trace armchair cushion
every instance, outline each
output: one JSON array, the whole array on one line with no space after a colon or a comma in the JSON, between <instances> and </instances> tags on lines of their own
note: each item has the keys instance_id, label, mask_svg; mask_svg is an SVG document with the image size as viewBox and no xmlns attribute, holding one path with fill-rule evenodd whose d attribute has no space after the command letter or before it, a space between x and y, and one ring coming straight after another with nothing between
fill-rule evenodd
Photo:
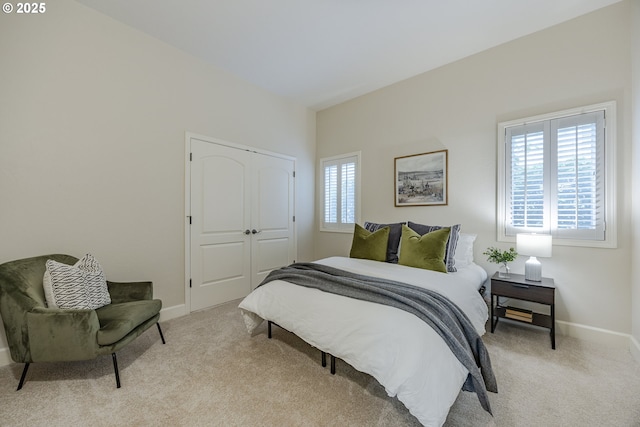
<instances>
[{"instance_id":1,"label":"armchair cushion","mask_svg":"<svg viewBox=\"0 0 640 427\"><path fill-rule=\"evenodd\" d=\"M96 310L97 315L100 324L100 328L97 333L97 341L98 345L103 346L114 344L123 338L141 324L158 314L162 306L161 300L144 300L112 304L102 307Z\"/></svg>"}]
</instances>

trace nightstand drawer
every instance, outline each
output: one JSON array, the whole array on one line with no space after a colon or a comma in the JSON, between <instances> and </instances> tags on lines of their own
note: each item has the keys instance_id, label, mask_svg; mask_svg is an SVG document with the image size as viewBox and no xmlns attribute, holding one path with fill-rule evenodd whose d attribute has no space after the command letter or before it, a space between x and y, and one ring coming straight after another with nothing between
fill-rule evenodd
<instances>
[{"instance_id":1,"label":"nightstand drawer","mask_svg":"<svg viewBox=\"0 0 640 427\"><path fill-rule=\"evenodd\" d=\"M503 281L493 278L491 284L492 288L491 293L505 297L509 297L546 304L554 304L554 288L547 287L528 283L516 283Z\"/></svg>"}]
</instances>

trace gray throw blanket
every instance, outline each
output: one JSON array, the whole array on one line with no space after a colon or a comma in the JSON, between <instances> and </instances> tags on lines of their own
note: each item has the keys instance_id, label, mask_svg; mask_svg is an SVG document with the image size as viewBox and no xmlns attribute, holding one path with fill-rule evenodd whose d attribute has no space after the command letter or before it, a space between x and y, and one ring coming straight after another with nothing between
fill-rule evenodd
<instances>
[{"instance_id":1,"label":"gray throw blanket","mask_svg":"<svg viewBox=\"0 0 640 427\"><path fill-rule=\"evenodd\" d=\"M491 414L490 404L486 390L497 393L497 385L487 350L481 338L464 312L449 299L434 291L395 281L362 275L315 263L297 263L271 272L259 286L274 280L283 280L291 283L361 300L387 305L412 313L429 325L439 334L469 373L462 390L475 392L483 408Z\"/></svg>"}]
</instances>

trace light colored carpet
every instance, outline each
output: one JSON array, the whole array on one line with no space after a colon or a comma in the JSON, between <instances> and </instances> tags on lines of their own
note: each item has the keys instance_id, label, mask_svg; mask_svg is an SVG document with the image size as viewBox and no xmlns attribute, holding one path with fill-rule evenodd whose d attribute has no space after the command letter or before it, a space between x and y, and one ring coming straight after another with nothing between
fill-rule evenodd
<instances>
[{"instance_id":1,"label":"light colored carpet","mask_svg":"<svg viewBox=\"0 0 640 427\"><path fill-rule=\"evenodd\" d=\"M116 389L110 356L84 362L31 364L24 389L15 391L23 365L15 364L0 368L0 426L57 426L80 425L115 426L419 426L418 422L397 399L389 398L376 381L339 360L335 377L320 365L320 353L290 333L275 327L273 340L267 339L265 324L252 337L247 334L236 301L161 324L168 344L161 344L156 328L151 328L136 341L118 353L122 388ZM446 426L640 426L640 366L627 351L610 349L562 336L557 337L557 351L550 350L548 332L501 323L495 333L485 335L499 387L499 394L490 394L494 418L482 410L475 395L463 391L450 411Z\"/></svg>"}]
</instances>

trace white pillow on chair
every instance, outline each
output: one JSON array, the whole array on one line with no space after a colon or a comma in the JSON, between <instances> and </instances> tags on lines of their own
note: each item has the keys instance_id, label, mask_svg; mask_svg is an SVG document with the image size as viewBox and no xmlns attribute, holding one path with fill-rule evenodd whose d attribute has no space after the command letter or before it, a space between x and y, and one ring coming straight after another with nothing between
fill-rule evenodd
<instances>
[{"instance_id":1,"label":"white pillow on chair","mask_svg":"<svg viewBox=\"0 0 640 427\"><path fill-rule=\"evenodd\" d=\"M111 303L105 276L99 263L92 255L87 254L72 266L52 260L47 260L45 273L43 279L43 286L48 308L75 309L96 309Z\"/></svg>"}]
</instances>

